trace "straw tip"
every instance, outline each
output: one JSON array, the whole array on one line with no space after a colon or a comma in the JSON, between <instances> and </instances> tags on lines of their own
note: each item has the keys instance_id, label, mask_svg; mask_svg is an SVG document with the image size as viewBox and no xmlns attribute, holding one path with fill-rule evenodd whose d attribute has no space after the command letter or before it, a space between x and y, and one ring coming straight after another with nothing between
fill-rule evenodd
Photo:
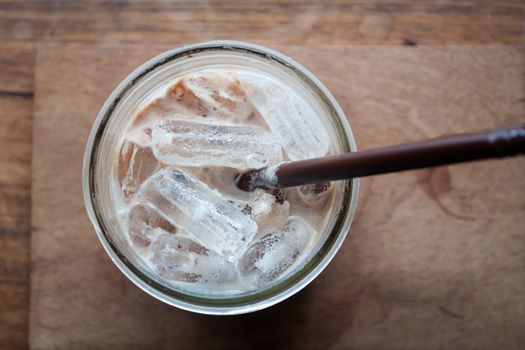
<instances>
[{"instance_id":1,"label":"straw tip","mask_svg":"<svg viewBox=\"0 0 525 350\"><path fill-rule=\"evenodd\" d=\"M242 190L247 192L251 192L253 191L258 187L255 184L254 178L256 173L260 171L261 170L250 170L250 171L243 173L239 173L235 178L235 183L238 188Z\"/></svg>"},{"instance_id":2,"label":"straw tip","mask_svg":"<svg viewBox=\"0 0 525 350\"><path fill-rule=\"evenodd\" d=\"M264 167L264 168L252 170L246 171L248 172L238 174L235 179L235 183L238 188L244 191L251 192L258 188L270 189L279 187L276 176L276 170L272 167Z\"/></svg>"}]
</instances>

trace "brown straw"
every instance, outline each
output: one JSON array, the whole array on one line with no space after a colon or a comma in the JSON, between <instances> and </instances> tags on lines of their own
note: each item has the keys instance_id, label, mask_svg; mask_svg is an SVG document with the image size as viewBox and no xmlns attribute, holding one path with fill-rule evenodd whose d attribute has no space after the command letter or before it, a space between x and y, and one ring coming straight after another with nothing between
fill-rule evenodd
<instances>
[{"instance_id":1,"label":"brown straw","mask_svg":"<svg viewBox=\"0 0 525 350\"><path fill-rule=\"evenodd\" d=\"M273 188L290 187L308 184L359 177L457 163L490 158L500 158L525 153L525 126L478 133L449 135L423 141L336 155L319 158L282 163L273 168L252 170L239 176L237 180L237 185L241 190L252 191L256 188Z\"/></svg>"}]
</instances>

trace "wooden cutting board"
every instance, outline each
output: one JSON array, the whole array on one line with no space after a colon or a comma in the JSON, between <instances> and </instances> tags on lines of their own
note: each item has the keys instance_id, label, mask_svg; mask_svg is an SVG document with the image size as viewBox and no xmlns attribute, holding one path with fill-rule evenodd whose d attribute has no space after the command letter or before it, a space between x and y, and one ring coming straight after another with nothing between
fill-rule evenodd
<instances>
[{"instance_id":1,"label":"wooden cutting board","mask_svg":"<svg viewBox=\"0 0 525 350\"><path fill-rule=\"evenodd\" d=\"M167 48L146 46L94 46L39 46L36 67L33 148L30 344L33 349L167 349L275 347L305 349L487 349L491 348L523 349L525 341L525 158L498 160L380 176L363 179L356 219L344 246L326 270L304 291L277 306L252 314L229 317L204 316L179 310L151 298L128 281L105 255L84 210L81 189L81 165L87 135L100 106L118 82L138 64ZM518 48L500 46L486 47L398 47L289 46L277 47L311 69L332 91L349 117L360 149L432 137L451 132L462 132L525 123L524 55Z\"/></svg>"}]
</instances>

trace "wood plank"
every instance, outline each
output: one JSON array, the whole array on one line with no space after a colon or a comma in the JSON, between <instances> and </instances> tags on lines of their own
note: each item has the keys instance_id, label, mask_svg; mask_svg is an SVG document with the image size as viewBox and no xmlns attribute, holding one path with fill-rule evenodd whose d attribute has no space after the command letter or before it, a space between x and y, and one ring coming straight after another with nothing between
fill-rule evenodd
<instances>
[{"instance_id":1,"label":"wood plank","mask_svg":"<svg viewBox=\"0 0 525 350\"><path fill-rule=\"evenodd\" d=\"M0 252L0 330L0 349L15 349L27 347L28 312L29 294L29 245L30 227L29 223L30 203L30 177L32 99L21 96L0 96L0 171Z\"/></svg>"},{"instance_id":2,"label":"wood plank","mask_svg":"<svg viewBox=\"0 0 525 350\"><path fill-rule=\"evenodd\" d=\"M1 71L0 78L0 96L19 96L28 98L32 98L33 84L34 52L32 43L17 42L15 43L0 43L0 67Z\"/></svg>"},{"instance_id":3,"label":"wood plank","mask_svg":"<svg viewBox=\"0 0 525 350\"><path fill-rule=\"evenodd\" d=\"M230 348L259 347L359 349L482 348L521 349L524 342L525 279L523 273L525 257L525 159L506 159L389 175L364 179L358 213L348 239L332 263L313 284L293 298L267 310L243 316L219 318L188 313L155 301L124 278L104 253L84 212L81 191L81 163L85 139L99 106L118 81L138 63L160 51L157 46L99 47L78 45L58 46L40 50L37 60L32 200L32 255L30 344L34 349L153 348ZM310 46L275 46L309 67L333 91L347 113L361 149L454 132L522 123L525 111L524 58L518 49L510 47L355 47L314 45ZM46 68L58 61L62 62L53 71Z\"/></svg>"},{"instance_id":4,"label":"wood plank","mask_svg":"<svg viewBox=\"0 0 525 350\"><path fill-rule=\"evenodd\" d=\"M228 38L265 43L366 44L474 44L487 43L520 44L524 42L525 24L525 2L516 0L494 1L470 1L458 3L451 0L435 2L430 0L413 2L404 0L366 2L361 0L317 2L310 3L299 0L274 1L270 2L221 0L201 2L187 1L88 1L14 1L2 0L0 4L0 40L99 43L115 42L154 43L193 42L221 38Z\"/></svg>"}]
</instances>

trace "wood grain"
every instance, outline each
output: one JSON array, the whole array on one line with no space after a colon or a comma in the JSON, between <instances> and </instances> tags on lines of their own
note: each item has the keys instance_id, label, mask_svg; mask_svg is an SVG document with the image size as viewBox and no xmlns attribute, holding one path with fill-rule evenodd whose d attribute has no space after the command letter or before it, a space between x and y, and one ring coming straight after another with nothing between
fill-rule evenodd
<instances>
[{"instance_id":1,"label":"wood grain","mask_svg":"<svg viewBox=\"0 0 525 350\"><path fill-rule=\"evenodd\" d=\"M264 44L388 44L412 46L422 44L525 44L525 3L520 0L488 1L430 1L386 0L364 1L360 0L319 2L294 0L284 1L188 1L146 0L132 1L32 0L0 0L0 112L2 116L0 145L3 155L0 161L0 171L4 174L0 196L0 247L11 247L2 251L0 291L7 301L0 305L0 348L13 349L26 347L25 321L29 306L21 300L27 300L28 284L27 238L29 225L29 190L30 164L27 151L30 147L32 98L33 94L34 53L40 43L73 43L77 42L109 44L128 43L163 43L169 45L220 38L231 38L252 41ZM8 137L9 123L17 123L17 143ZM21 281L16 286L7 280ZM56 62L47 69L54 69ZM13 119L7 122L6 115Z\"/></svg>"},{"instance_id":2,"label":"wood grain","mask_svg":"<svg viewBox=\"0 0 525 350\"><path fill-rule=\"evenodd\" d=\"M22 348L26 343L28 318L29 286L29 245L30 227L29 223L30 197L31 122L32 100L21 96L0 96L0 151L0 206L0 337L0 348Z\"/></svg>"},{"instance_id":3,"label":"wood grain","mask_svg":"<svg viewBox=\"0 0 525 350\"><path fill-rule=\"evenodd\" d=\"M16 42L18 43L0 43L0 66L1 70L0 79L0 95L7 98L11 96L18 97L33 98L33 81L34 59L34 52L32 43Z\"/></svg>"},{"instance_id":4,"label":"wood grain","mask_svg":"<svg viewBox=\"0 0 525 350\"><path fill-rule=\"evenodd\" d=\"M525 257L525 159L506 159L380 176L364 179L358 214L347 241L325 272L300 294L270 309L247 315L223 318L191 314L160 303L136 288L113 266L99 244L84 211L81 193L81 162L85 139L97 110L116 83L136 65L162 50L161 46L104 47L61 45L40 49L37 57L32 200L32 256L30 346L35 349L126 349L278 347L304 349L426 349L523 348L524 338L525 282L523 272ZM452 131L498 127L523 121L525 88L523 84L524 58L518 49L510 47L361 47L307 46L274 46L308 66L333 91L347 113L361 149L433 136ZM46 69L55 62L61 62L55 70Z\"/></svg>"},{"instance_id":5,"label":"wood grain","mask_svg":"<svg viewBox=\"0 0 525 350\"><path fill-rule=\"evenodd\" d=\"M0 40L34 40L50 42L78 42L101 43L114 42L157 43L190 42L221 38L230 38L271 43L363 44L368 43L398 44L409 43L428 44L523 43L525 30L525 4L519 0L495 1L464 1L460 3L451 0L441 1L364 1L360 0L319 2L298 0L258 1L211 0L205 1L81 1L17 1L1 0L0 5Z\"/></svg>"}]
</instances>

